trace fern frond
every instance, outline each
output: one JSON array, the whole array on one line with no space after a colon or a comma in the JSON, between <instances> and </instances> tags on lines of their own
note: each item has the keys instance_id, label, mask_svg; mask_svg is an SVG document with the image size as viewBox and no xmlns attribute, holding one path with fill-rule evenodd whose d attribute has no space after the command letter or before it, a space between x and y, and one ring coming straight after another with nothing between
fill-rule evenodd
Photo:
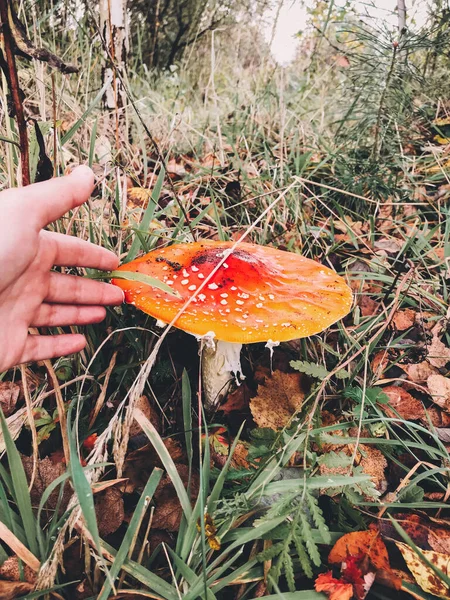
<instances>
[{"instance_id":1,"label":"fern frond","mask_svg":"<svg viewBox=\"0 0 450 600\"><path fill-rule=\"evenodd\" d=\"M290 361L290 366L294 369L316 379L324 379L329 373L327 369L323 366L315 363L304 361L296 360L298 361Z\"/></svg>"},{"instance_id":2,"label":"fern frond","mask_svg":"<svg viewBox=\"0 0 450 600\"><path fill-rule=\"evenodd\" d=\"M314 522L323 539L324 543L329 544L331 543L331 537L323 515L322 511L318 505L317 499L311 494L307 494L306 496L311 515Z\"/></svg>"},{"instance_id":3,"label":"fern frond","mask_svg":"<svg viewBox=\"0 0 450 600\"><path fill-rule=\"evenodd\" d=\"M313 571L311 566L311 562L305 548L302 537L301 533L298 528L297 528L293 537L294 544L298 555L301 566L305 574L309 578L313 578Z\"/></svg>"}]
</instances>

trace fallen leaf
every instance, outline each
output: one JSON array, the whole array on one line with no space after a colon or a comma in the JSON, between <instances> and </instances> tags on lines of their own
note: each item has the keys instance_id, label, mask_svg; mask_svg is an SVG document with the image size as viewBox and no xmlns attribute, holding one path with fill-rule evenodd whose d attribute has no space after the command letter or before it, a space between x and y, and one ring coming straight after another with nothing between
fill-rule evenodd
<instances>
[{"instance_id":1,"label":"fallen leaf","mask_svg":"<svg viewBox=\"0 0 450 600\"><path fill-rule=\"evenodd\" d=\"M115 487L111 487L102 492L95 495L95 509L100 537L105 537L115 532L120 526L124 520L125 515L124 511L123 492L119 489Z\"/></svg>"},{"instance_id":2,"label":"fallen leaf","mask_svg":"<svg viewBox=\"0 0 450 600\"><path fill-rule=\"evenodd\" d=\"M383 492L387 490L387 483L385 474L385 470L387 467L387 460L380 450L372 446L366 445L360 445L359 447L361 458L359 463L364 473L369 474L377 490Z\"/></svg>"},{"instance_id":3,"label":"fallen leaf","mask_svg":"<svg viewBox=\"0 0 450 600\"><path fill-rule=\"evenodd\" d=\"M36 572L22 561L21 562L21 568L19 568L19 558L15 555L7 558L0 567L0 579L5 579L9 581L21 581L22 569L24 578L27 583L33 584L36 582L37 576Z\"/></svg>"},{"instance_id":4,"label":"fallen leaf","mask_svg":"<svg viewBox=\"0 0 450 600\"><path fill-rule=\"evenodd\" d=\"M436 433L439 439L445 443L450 443L450 428L436 428Z\"/></svg>"},{"instance_id":5,"label":"fallen leaf","mask_svg":"<svg viewBox=\"0 0 450 600\"><path fill-rule=\"evenodd\" d=\"M377 314L380 304L367 295L361 295L358 304L360 308L361 316L366 317L372 316Z\"/></svg>"},{"instance_id":6,"label":"fallen leaf","mask_svg":"<svg viewBox=\"0 0 450 600\"><path fill-rule=\"evenodd\" d=\"M315 590L318 592L323 592L327 594L330 600L350 600L353 596L353 585L350 583L346 583L341 580L333 578L331 571L329 572L320 574L315 581Z\"/></svg>"},{"instance_id":7,"label":"fallen leaf","mask_svg":"<svg viewBox=\"0 0 450 600\"><path fill-rule=\"evenodd\" d=\"M424 417L421 421L427 426L430 420L434 427L439 428L450 428L450 414L436 407L431 407L426 409L426 413Z\"/></svg>"},{"instance_id":8,"label":"fallen leaf","mask_svg":"<svg viewBox=\"0 0 450 600\"><path fill-rule=\"evenodd\" d=\"M22 388L19 384L12 382L6 381L4 382L0 381L0 404L4 414L6 418L13 413L17 403L22 393Z\"/></svg>"},{"instance_id":9,"label":"fallen leaf","mask_svg":"<svg viewBox=\"0 0 450 600\"><path fill-rule=\"evenodd\" d=\"M136 208L145 208L151 196L151 190L139 187L132 187L127 190L127 201L129 209Z\"/></svg>"},{"instance_id":10,"label":"fallen leaf","mask_svg":"<svg viewBox=\"0 0 450 600\"><path fill-rule=\"evenodd\" d=\"M348 533L341 537L336 543L332 549L328 557L328 562L332 564L338 564L346 561L349 556L357 556L361 555L368 556L373 566L377 569L390 570L390 566L388 554L386 547L380 536L379 532L371 530Z\"/></svg>"},{"instance_id":11,"label":"fallen leaf","mask_svg":"<svg viewBox=\"0 0 450 600\"><path fill-rule=\"evenodd\" d=\"M412 327L415 323L416 312L411 309L401 310L396 312L392 320L393 324L398 331L403 331Z\"/></svg>"},{"instance_id":12,"label":"fallen leaf","mask_svg":"<svg viewBox=\"0 0 450 600\"><path fill-rule=\"evenodd\" d=\"M240 412L248 410L250 398L251 393L246 383L244 382L232 392L228 394L226 401L217 409L222 412L226 415L234 411L240 411Z\"/></svg>"},{"instance_id":13,"label":"fallen leaf","mask_svg":"<svg viewBox=\"0 0 450 600\"><path fill-rule=\"evenodd\" d=\"M407 373L409 379L414 383L422 384L426 382L429 376L438 372L428 361L423 361L418 363L412 364L397 364L403 371Z\"/></svg>"},{"instance_id":14,"label":"fallen leaf","mask_svg":"<svg viewBox=\"0 0 450 600\"><path fill-rule=\"evenodd\" d=\"M158 413L145 395L141 395L136 402L135 406L142 411L147 418L153 425L159 434L161 431L161 421ZM142 429L135 419L133 420L129 432L130 438L139 435L143 433Z\"/></svg>"},{"instance_id":15,"label":"fallen leaf","mask_svg":"<svg viewBox=\"0 0 450 600\"><path fill-rule=\"evenodd\" d=\"M428 350L427 361L433 366L437 368L441 368L445 367L450 360L450 349L442 342L438 336L438 332L440 332L441 326L439 323L438 325L434 327L432 331L433 335L431 342L427 349Z\"/></svg>"},{"instance_id":16,"label":"fallen leaf","mask_svg":"<svg viewBox=\"0 0 450 600\"><path fill-rule=\"evenodd\" d=\"M66 465L62 462L55 462L49 457L37 460L36 471L33 486L30 492L31 500L34 505L38 506L43 494L45 490L53 481L66 472ZM21 456L22 461L28 482L31 481L33 470L33 457ZM45 506L49 509L54 509L58 502L60 487L58 486L50 495ZM64 483L64 491L61 506L62 511L66 507L71 495L68 482Z\"/></svg>"},{"instance_id":17,"label":"fallen leaf","mask_svg":"<svg viewBox=\"0 0 450 600\"><path fill-rule=\"evenodd\" d=\"M428 377L427 381L427 385L429 390L432 401L440 407L450 413L450 379L447 378L439 374L433 374Z\"/></svg>"},{"instance_id":18,"label":"fallen leaf","mask_svg":"<svg viewBox=\"0 0 450 600\"><path fill-rule=\"evenodd\" d=\"M301 373L284 373L280 371L274 371L271 377L266 379L265 383L258 386L257 396L251 399L250 404L250 409L254 420L258 427L276 429L282 428L288 424L295 413L301 409L305 395L302 384L304 378Z\"/></svg>"},{"instance_id":19,"label":"fallen leaf","mask_svg":"<svg viewBox=\"0 0 450 600\"><path fill-rule=\"evenodd\" d=\"M407 544L400 542L395 542L401 553L409 569L413 575L418 585L426 592L442 598L449 598L450 587L427 565L418 556ZM450 564L449 555L432 551L422 550L422 553L426 559L445 574L450 576Z\"/></svg>"},{"instance_id":20,"label":"fallen leaf","mask_svg":"<svg viewBox=\"0 0 450 600\"><path fill-rule=\"evenodd\" d=\"M383 389L383 393L387 395L389 399L389 404L379 404L380 407L389 417L398 419L398 414L402 419L409 420L417 420L425 418L425 411L422 402L412 396L411 394L401 387L397 386L388 386Z\"/></svg>"},{"instance_id":21,"label":"fallen leaf","mask_svg":"<svg viewBox=\"0 0 450 600\"><path fill-rule=\"evenodd\" d=\"M31 592L34 587L32 584L24 582L17 582L1 581L0 579L0 600L11 600L15 598Z\"/></svg>"},{"instance_id":22,"label":"fallen leaf","mask_svg":"<svg viewBox=\"0 0 450 600\"><path fill-rule=\"evenodd\" d=\"M156 506L153 517L152 528L164 530L171 532L178 531L181 523L182 515L182 508L177 496L176 491L171 481L170 477L166 474L161 480L155 493L154 498ZM195 502L198 494L199 484L199 477L197 473L192 472L190 482L190 497L192 502ZM185 465L176 464L177 471L187 489L189 479L189 468Z\"/></svg>"}]
</instances>

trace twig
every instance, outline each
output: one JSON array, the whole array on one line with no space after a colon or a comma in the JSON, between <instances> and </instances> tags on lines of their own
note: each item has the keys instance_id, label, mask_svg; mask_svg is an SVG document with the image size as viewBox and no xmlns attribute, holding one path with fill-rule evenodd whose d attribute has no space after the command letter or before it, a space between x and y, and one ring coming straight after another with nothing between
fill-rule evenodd
<instances>
[{"instance_id":1,"label":"twig","mask_svg":"<svg viewBox=\"0 0 450 600\"><path fill-rule=\"evenodd\" d=\"M13 38L8 17L9 5L9 0L0 0L0 15L8 73L11 94L14 106L18 129L21 161L21 185L25 186L30 184L29 148L27 132L27 127L25 119L22 100L13 48Z\"/></svg>"}]
</instances>

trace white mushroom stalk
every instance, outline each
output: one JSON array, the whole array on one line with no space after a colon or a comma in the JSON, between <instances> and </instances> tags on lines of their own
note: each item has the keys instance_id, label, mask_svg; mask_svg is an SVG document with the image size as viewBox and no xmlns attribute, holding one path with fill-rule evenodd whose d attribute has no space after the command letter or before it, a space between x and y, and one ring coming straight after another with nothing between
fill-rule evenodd
<instances>
[{"instance_id":1,"label":"white mushroom stalk","mask_svg":"<svg viewBox=\"0 0 450 600\"><path fill-rule=\"evenodd\" d=\"M203 393L205 410L210 413L216 410L222 400L227 394L233 382L238 386L244 378L242 374L242 369L240 359L242 344L222 341L214 339L214 334L208 336L208 334L201 339L200 351L201 355L201 366L202 388Z\"/></svg>"}]
</instances>

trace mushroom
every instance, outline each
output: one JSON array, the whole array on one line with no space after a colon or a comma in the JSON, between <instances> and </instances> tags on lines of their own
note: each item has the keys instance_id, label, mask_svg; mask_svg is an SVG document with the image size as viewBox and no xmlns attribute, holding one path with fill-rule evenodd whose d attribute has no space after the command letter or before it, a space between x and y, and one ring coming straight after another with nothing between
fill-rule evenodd
<instances>
[{"instance_id":1,"label":"mushroom","mask_svg":"<svg viewBox=\"0 0 450 600\"><path fill-rule=\"evenodd\" d=\"M319 263L296 254L254 244L204 240L199 242L177 244L155 250L129 263L122 265L118 270L131 271L157 278L179 293L179 298L139 282L113 278L113 283L124 290L125 300L164 323L169 323L201 339L202 381L206 409L213 409L228 390L234 376L237 382L241 374L240 351L243 343L265 342L274 345L280 342L306 337L320 332L346 315L351 308L352 294L344 279L328 268Z\"/></svg>"}]
</instances>

